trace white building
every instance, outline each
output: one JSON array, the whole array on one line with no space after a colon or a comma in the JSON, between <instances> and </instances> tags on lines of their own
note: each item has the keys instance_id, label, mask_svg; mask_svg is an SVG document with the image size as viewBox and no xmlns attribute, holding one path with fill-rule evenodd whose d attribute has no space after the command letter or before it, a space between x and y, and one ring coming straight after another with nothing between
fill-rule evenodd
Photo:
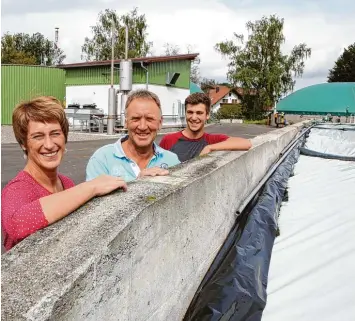
<instances>
[{"instance_id":1,"label":"white building","mask_svg":"<svg viewBox=\"0 0 355 321\"><path fill-rule=\"evenodd\" d=\"M133 72L132 90L141 88L145 88L157 94L161 101L164 126L183 126L185 123L184 99L190 94L190 79L191 61L195 59L198 54L187 54L183 55L136 58L132 58ZM103 110L106 116L108 113L108 91L110 87L110 75L111 61L96 61L94 62L89 62L69 64L58 66L66 71L66 107L75 104L82 106L94 104L99 108ZM114 88L119 90L119 70L120 60L115 60ZM119 114L120 106L116 106ZM118 96L118 102L120 102L120 93Z\"/></svg>"}]
</instances>

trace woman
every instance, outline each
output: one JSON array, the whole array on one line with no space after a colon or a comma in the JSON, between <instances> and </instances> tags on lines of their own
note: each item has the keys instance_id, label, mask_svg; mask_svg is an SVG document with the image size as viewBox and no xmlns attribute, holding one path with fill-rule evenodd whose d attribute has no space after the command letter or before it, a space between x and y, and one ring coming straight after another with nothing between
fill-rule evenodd
<instances>
[{"instance_id":1,"label":"woman","mask_svg":"<svg viewBox=\"0 0 355 321\"><path fill-rule=\"evenodd\" d=\"M13 128L16 139L23 150L24 156L27 161L25 168L13 179L6 185L2 192L1 216L4 235L4 246L7 251L19 242L36 231L63 218L94 197L104 195L120 188L127 191L127 184L120 178L103 175L89 182L82 183L76 186L71 179L58 173L58 168L65 152L65 146L68 136L69 125L63 108L58 100L53 97L40 97L18 105L13 112Z\"/></svg>"}]
</instances>

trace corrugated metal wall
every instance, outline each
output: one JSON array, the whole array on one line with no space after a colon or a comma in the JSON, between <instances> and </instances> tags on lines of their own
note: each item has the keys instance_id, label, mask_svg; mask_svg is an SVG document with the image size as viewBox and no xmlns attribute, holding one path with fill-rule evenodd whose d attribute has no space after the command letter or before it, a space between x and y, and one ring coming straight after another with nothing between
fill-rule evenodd
<instances>
[{"instance_id":1,"label":"corrugated metal wall","mask_svg":"<svg viewBox=\"0 0 355 321\"><path fill-rule=\"evenodd\" d=\"M65 95L65 71L61 69L48 67L38 66L10 65L1 65L1 125L12 124L12 113L15 106L20 102L34 97L40 95L49 95L54 96L63 102Z\"/></svg>"},{"instance_id":2,"label":"corrugated metal wall","mask_svg":"<svg viewBox=\"0 0 355 321\"><path fill-rule=\"evenodd\" d=\"M179 60L181 61L159 62L155 62L148 65L149 77L149 83L157 85L165 85L166 77L167 72L179 72L180 76L177 81L174 87L188 89L190 85L189 76L190 78L190 70L191 62L187 60ZM99 67L71 68L66 70L66 86L85 85L89 85L110 84L110 66L101 66ZM133 67L133 83L137 84L146 82L146 72L139 64L135 63ZM115 69L115 84L119 84L119 69ZM119 64L114 67L119 68Z\"/></svg>"},{"instance_id":3,"label":"corrugated metal wall","mask_svg":"<svg viewBox=\"0 0 355 321\"><path fill-rule=\"evenodd\" d=\"M65 99L65 87L79 85L98 85L110 84L110 66L106 66L82 68L75 68L64 70L57 68L38 66L10 65L1 65L1 124L6 125L12 123L12 113L14 108L20 101L29 99L39 95L52 95L62 101ZM189 89L190 83L190 70L191 62L188 60L177 60L179 61L159 62L154 62L147 66L149 73L149 84L160 85L165 85L167 72L177 72L181 74L174 87ZM146 71L138 64L134 64L133 69L133 83L138 84L146 82ZM115 84L119 84L119 70L116 68L115 77Z\"/></svg>"}]
</instances>

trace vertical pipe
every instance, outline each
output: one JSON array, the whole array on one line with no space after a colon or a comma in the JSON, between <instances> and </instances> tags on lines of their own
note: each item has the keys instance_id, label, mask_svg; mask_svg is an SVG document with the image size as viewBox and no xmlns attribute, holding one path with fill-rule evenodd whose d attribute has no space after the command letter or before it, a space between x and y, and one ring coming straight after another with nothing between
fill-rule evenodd
<instances>
[{"instance_id":1,"label":"vertical pipe","mask_svg":"<svg viewBox=\"0 0 355 321\"><path fill-rule=\"evenodd\" d=\"M115 43L114 28L114 22L112 22L111 29L111 62L111 87L113 87L114 81L114 47Z\"/></svg>"},{"instance_id":2,"label":"vertical pipe","mask_svg":"<svg viewBox=\"0 0 355 321\"><path fill-rule=\"evenodd\" d=\"M121 109L120 118L121 126L124 127L125 125L125 108L128 96L128 92L124 92L123 94L122 92L121 99Z\"/></svg>"},{"instance_id":3,"label":"vertical pipe","mask_svg":"<svg viewBox=\"0 0 355 321\"><path fill-rule=\"evenodd\" d=\"M128 57L128 25L126 25L125 28L125 58L127 61Z\"/></svg>"},{"instance_id":4,"label":"vertical pipe","mask_svg":"<svg viewBox=\"0 0 355 321\"><path fill-rule=\"evenodd\" d=\"M111 47L112 52L111 61L111 87L109 88L108 95L108 112L107 131L107 135L113 135L114 133L115 118L116 111L115 113L116 105L116 95L114 87L114 47L115 43L114 34L114 23L112 20L111 31Z\"/></svg>"},{"instance_id":5,"label":"vertical pipe","mask_svg":"<svg viewBox=\"0 0 355 321\"><path fill-rule=\"evenodd\" d=\"M149 78L149 73L147 68L145 66L144 68L143 61L141 61L141 67L146 70L146 90L148 90Z\"/></svg>"}]
</instances>

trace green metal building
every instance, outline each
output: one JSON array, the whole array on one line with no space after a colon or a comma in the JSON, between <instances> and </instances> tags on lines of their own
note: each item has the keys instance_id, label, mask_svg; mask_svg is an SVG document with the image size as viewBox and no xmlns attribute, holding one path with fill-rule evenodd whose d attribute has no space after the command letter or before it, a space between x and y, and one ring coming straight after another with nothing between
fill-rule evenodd
<instances>
[{"instance_id":1,"label":"green metal building","mask_svg":"<svg viewBox=\"0 0 355 321\"><path fill-rule=\"evenodd\" d=\"M197 54L188 54L184 55L136 58L131 59L133 66L133 84L145 84L147 80L147 71L148 73L148 82L152 85L166 85L166 74L173 71L179 73L180 75L173 87L180 88L189 88L190 84L190 75L191 61L197 57ZM69 86L94 85L101 85L110 84L110 75L111 61L96 61L92 62L88 62L59 65L58 67L66 70L66 85ZM114 60L115 74L114 83L119 84L119 65L121 60Z\"/></svg>"},{"instance_id":2,"label":"green metal building","mask_svg":"<svg viewBox=\"0 0 355 321\"><path fill-rule=\"evenodd\" d=\"M202 89L195 83L191 82L190 83L190 91L191 95L193 93L203 93Z\"/></svg>"},{"instance_id":3,"label":"green metal building","mask_svg":"<svg viewBox=\"0 0 355 321\"><path fill-rule=\"evenodd\" d=\"M3 125L11 124L13 108L20 102L40 95L50 95L54 96L67 105L74 102L87 103L90 99L100 108L107 109L107 89L110 83L110 75L111 61L94 61L60 65L56 67L16 65L1 65L1 121ZM199 54L184 54L186 55L133 58L133 89L145 87L157 93L161 100L165 112L170 115L177 110L178 102L184 100L191 90L198 90L197 86L190 84L190 77L191 61L196 58ZM114 60L114 77L115 88L119 86L119 70L120 60ZM169 75L174 74L178 75L174 83L168 83Z\"/></svg>"},{"instance_id":4,"label":"green metal building","mask_svg":"<svg viewBox=\"0 0 355 321\"><path fill-rule=\"evenodd\" d=\"M20 102L41 95L47 95L54 96L61 101L64 101L65 93L65 71L54 67L35 66L13 65L1 65L1 125L12 124L12 113L15 106Z\"/></svg>"},{"instance_id":5,"label":"green metal building","mask_svg":"<svg viewBox=\"0 0 355 321\"><path fill-rule=\"evenodd\" d=\"M286 114L309 115L325 115L330 114L336 116L346 116L350 114L355 114L355 82L350 82L346 83L324 83L310 86L299 90L289 95L280 101L276 106L277 112L283 112Z\"/></svg>"}]
</instances>

